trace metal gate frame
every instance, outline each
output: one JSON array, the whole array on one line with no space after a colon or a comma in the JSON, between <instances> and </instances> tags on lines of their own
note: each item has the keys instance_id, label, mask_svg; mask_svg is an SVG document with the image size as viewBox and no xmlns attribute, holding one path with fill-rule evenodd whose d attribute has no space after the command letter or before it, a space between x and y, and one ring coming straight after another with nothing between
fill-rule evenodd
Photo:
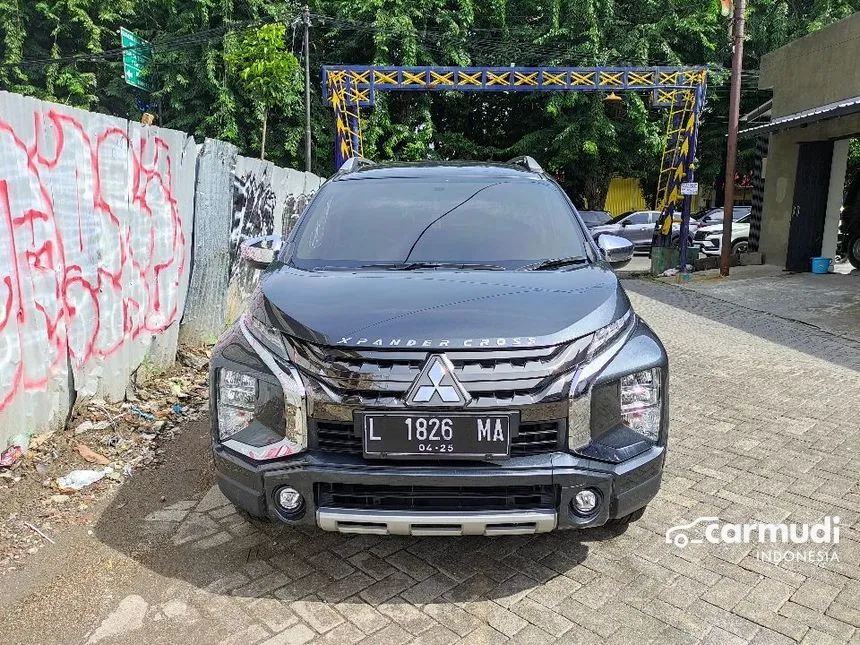
<instances>
[{"instance_id":1,"label":"metal gate frame","mask_svg":"<svg viewBox=\"0 0 860 645\"><path fill-rule=\"evenodd\" d=\"M337 169L352 156L362 156L362 144L360 108L375 106L377 92L394 91L515 92L651 92L653 107L669 109L657 193L657 207L662 212L656 244L665 246L669 244L674 211L682 210L682 232L687 230L690 199L681 195L681 183L694 181L693 169L700 117L704 107L707 71L704 67L467 67L328 65L322 67L322 90L324 102L334 108L336 129L335 156ZM686 257L686 237L681 242L683 268Z\"/></svg>"}]
</instances>

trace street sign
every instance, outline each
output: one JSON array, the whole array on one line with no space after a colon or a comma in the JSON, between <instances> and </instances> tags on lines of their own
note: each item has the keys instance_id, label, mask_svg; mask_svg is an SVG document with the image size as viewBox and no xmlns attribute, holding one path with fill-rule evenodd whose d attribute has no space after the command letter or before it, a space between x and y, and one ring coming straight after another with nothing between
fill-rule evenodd
<instances>
[{"instance_id":1,"label":"street sign","mask_svg":"<svg viewBox=\"0 0 860 645\"><path fill-rule=\"evenodd\" d=\"M121 44L123 49L124 77L127 84L148 91L151 87L146 76L147 68L152 59L152 44L140 38L130 31L121 26L120 30Z\"/></svg>"},{"instance_id":2,"label":"street sign","mask_svg":"<svg viewBox=\"0 0 860 645\"><path fill-rule=\"evenodd\" d=\"M681 195L698 195L699 191L699 186L697 182L685 182L681 184Z\"/></svg>"}]
</instances>

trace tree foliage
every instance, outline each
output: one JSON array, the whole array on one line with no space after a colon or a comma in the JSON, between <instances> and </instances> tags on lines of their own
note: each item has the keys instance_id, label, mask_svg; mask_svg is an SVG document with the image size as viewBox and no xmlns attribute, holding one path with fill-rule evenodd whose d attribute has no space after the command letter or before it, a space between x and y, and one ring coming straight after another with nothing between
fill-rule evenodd
<instances>
[{"instance_id":1,"label":"tree foliage","mask_svg":"<svg viewBox=\"0 0 860 645\"><path fill-rule=\"evenodd\" d=\"M226 58L229 72L234 72L238 77L247 96L259 109L262 123L260 150L261 158L265 158L265 148L268 112L272 108L278 108L286 116L291 115L300 105L301 101L303 82L296 57L286 49L284 24L278 23L271 23L254 30L249 30L234 44L228 47Z\"/></svg>"},{"instance_id":2,"label":"tree foliage","mask_svg":"<svg viewBox=\"0 0 860 645\"><path fill-rule=\"evenodd\" d=\"M297 108L302 80L292 53L301 53L302 34L297 3L285 0L0 0L0 87L103 112L135 117L143 104L157 105L165 125L195 134L227 139L251 155L260 148L260 108L268 112L267 157L278 163L295 166L303 164L303 113ZM324 174L333 170L331 110L320 103L319 68L324 63L364 63L418 65L652 65L705 64L711 67L707 107L700 135L698 174L701 182L714 182L722 164L728 107L729 23L713 0L312 0L311 50L314 170ZM375 109L364 111L365 155L379 159L469 158L504 159L528 152L559 177L574 198L599 206L612 175L638 176L649 191L655 184L665 113L650 108L648 96L625 95L623 102L607 102L598 94L529 94L379 93ZM860 0L758 0L748 6L744 69L757 70L762 54L860 9ZM118 59L68 61L69 54L99 54L119 47L118 26L125 26L156 44L155 60L150 77L156 90L150 96L124 85ZM757 90L755 74L745 73L741 112L751 110L769 97ZM744 173L752 168L751 142L743 142L739 170ZM46 57L55 63L15 67L14 63Z\"/></svg>"}]
</instances>

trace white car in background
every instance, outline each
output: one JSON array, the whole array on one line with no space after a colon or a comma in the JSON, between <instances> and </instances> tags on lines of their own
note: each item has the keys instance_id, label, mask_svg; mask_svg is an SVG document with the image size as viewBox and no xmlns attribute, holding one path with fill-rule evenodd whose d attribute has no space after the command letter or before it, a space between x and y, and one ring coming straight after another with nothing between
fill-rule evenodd
<instances>
[{"instance_id":1,"label":"white car in background","mask_svg":"<svg viewBox=\"0 0 860 645\"><path fill-rule=\"evenodd\" d=\"M723 225L723 223L700 227L694 234L693 245L697 247L702 254L712 256L721 254L722 233ZM731 252L734 254L747 253L748 245L750 226L750 215L748 214L733 222L731 232Z\"/></svg>"}]
</instances>

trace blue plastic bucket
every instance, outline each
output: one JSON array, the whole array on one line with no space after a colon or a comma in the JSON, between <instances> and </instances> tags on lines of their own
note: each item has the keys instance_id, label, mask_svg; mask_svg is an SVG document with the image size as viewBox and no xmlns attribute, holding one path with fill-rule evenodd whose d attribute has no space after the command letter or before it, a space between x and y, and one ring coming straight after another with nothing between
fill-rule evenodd
<instances>
[{"instance_id":1,"label":"blue plastic bucket","mask_svg":"<svg viewBox=\"0 0 860 645\"><path fill-rule=\"evenodd\" d=\"M825 257L812 257L811 260L812 272L818 274L824 274L828 273L832 260L831 258Z\"/></svg>"}]
</instances>

